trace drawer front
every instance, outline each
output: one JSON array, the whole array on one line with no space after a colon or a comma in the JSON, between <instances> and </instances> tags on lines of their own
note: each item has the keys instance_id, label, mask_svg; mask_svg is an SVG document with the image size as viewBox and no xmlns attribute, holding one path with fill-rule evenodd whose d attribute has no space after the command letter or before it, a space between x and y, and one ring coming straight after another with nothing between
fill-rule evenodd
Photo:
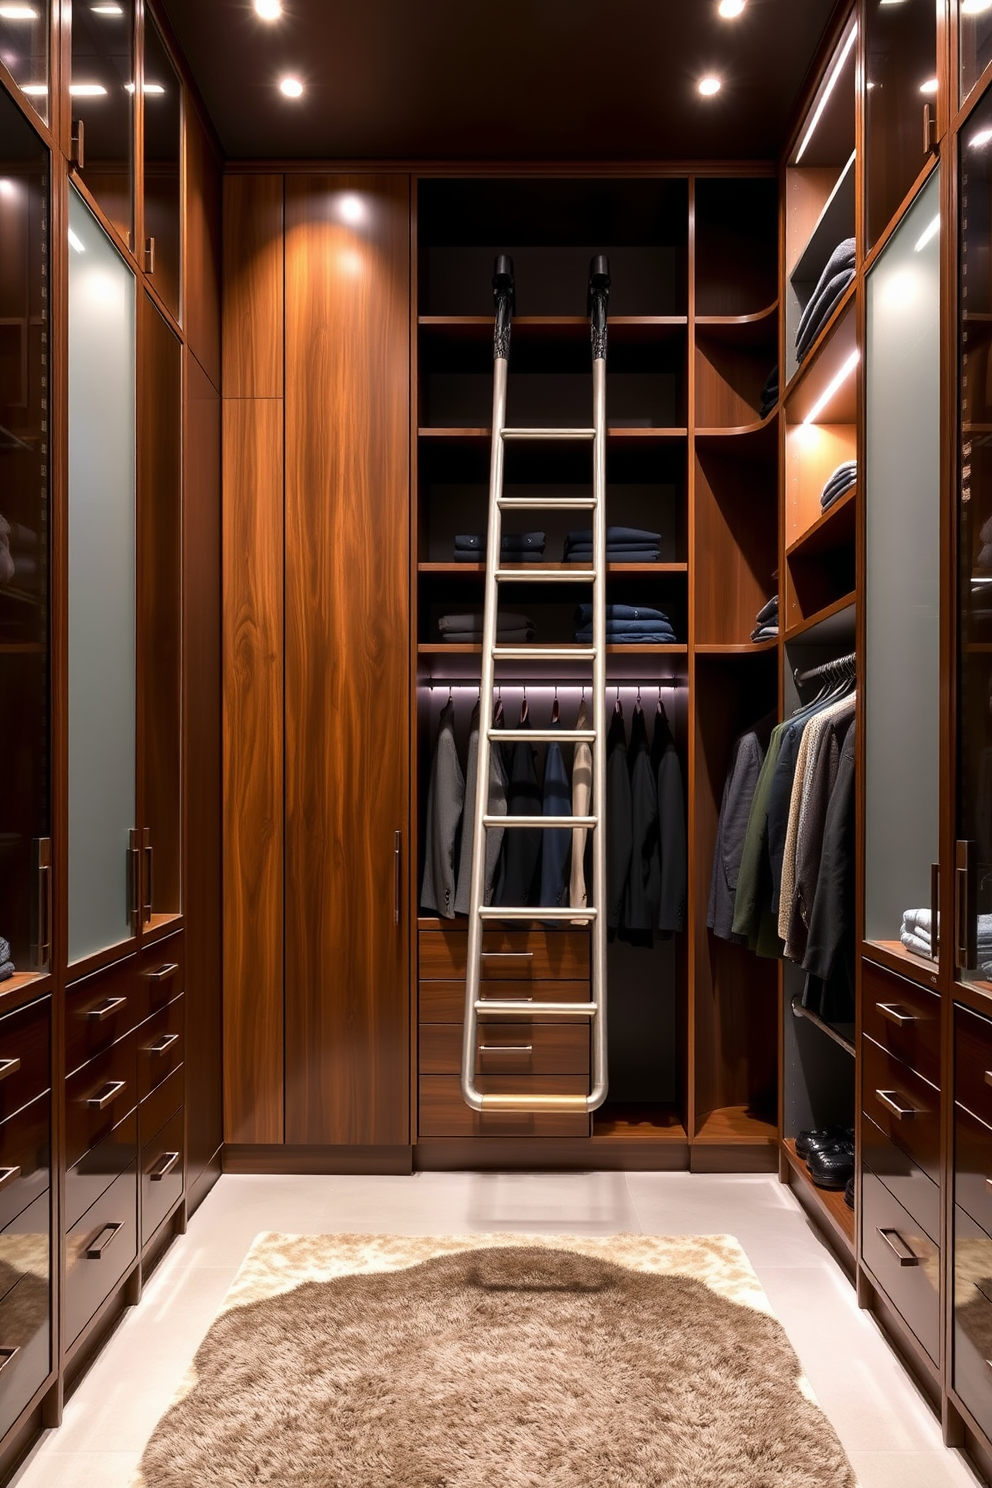
<instances>
[{"instance_id":1,"label":"drawer front","mask_svg":"<svg viewBox=\"0 0 992 1488\"><path fill-rule=\"evenodd\" d=\"M137 1200L135 1167L124 1173L66 1234L65 1321L67 1345L72 1343L124 1275L137 1254Z\"/></svg>"},{"instance_id":2,"label":"drawer front","mask_svg":"<svg viewBox=\"0 0 992 1488\"><path fill-rule=\"evenodd\" d=\"M489 1023L480 1037L475 1067L477 1074L577 1074L588 1075L590 1064L590 1039L588 1027L532 1024ZM462 1028L458 1025L427 1024L420 1027L419 1066L422 1074L460 1074L462 1051Z\"/></svg>"},{"instance_id":3,"label":"drawer front","mask_svg":"<svg viewBox=\"0 0 992 1488\"><path fill-rule=\"evenodd\" d=\"M862 1194L862 1239L863 1259L900 1314L936 1363L939 1351L939 1282L940 1260L939 1248L873 1174L866 1170L863 1175Z\"/></svg>"},{"instance_id":4,"label":"drawer front","mask_svg":"<svg viewBox=\"0 0 992 1488\"><path fill-rule=\"evenodd\" d=\"M46 1379L51 1366L51 1305L49 1280L34 1274L25 1274L0 1302L0 1434L7 1431Z\"/></svg>"},{"instance_id":5,"label":"drawer front","mask_svg":"<svg viewBox=\"0 0 992 1488\"><path fill-rule=\"evenodd\" d=\"M458 1075L423 1075L419 1082L419 1134L421 1138L494 1136L499 1137L588 1137L590 1130L590 1118L583 1113L475 1113L463 1102ZM478 1083L481 1092L525 1093L529 1092L584 1095L588 1093L588 1077L576 1075L534 1077L525 1076L480 1076Z\"/></svg>"},{"instance_id":6,"label":"drawer front","mask_svg":"<svg viewBox=\"0 0 992 1488\"><path fill-rule=\"evenodd\" d=\"M51 1119L51 1094L46 1093L0 1126L0 1228L6 1228L30 1205L50 1188Z\"/></svg>"},{"instance_id":7,"label":"drawer front","mask_svg":"<svg viewBox=\"0 0 992 1488\"><path fill-rule=\"evenodd\" d=\"M862 1042L864 1076L863 1107L865 1113L893 1143L914 1160L936 1184L940 1178L940 1093L922 1078L866 1037Z\"/></svg>"},{"instance_id":8,"label":"drawer front","mask_svg":"<svg viewBox=\"0 0 992 1488\"><path fill-rule=\"evenodd\" d=\"M590 970L590 948L588 931L507 930L494 929L484 932L481 976L485 979L514 980L561 980L588 979ZM467 963L467 931L422 931L419 936L420 958L419 975L422 980L465 978Z\"/></svg>"},{"instance_id":9,"label":"drawer front","mask_svg":"<svg viewBox=\"0 0 992 1488\"><path fill-rule=\"evenodd\" d=\"M138 959L137 974L137 1016L134 1023L142 1022L174 1000L185 991L185 972L184 933L180 932L161 941L143 951Z\"/></svg>"},{"instance_id":10,"label":"drawer front","mask_svg":"<svg viewBox=\"0 0 992 1488\"><path fill-rule=\"evenodd\" d=\"M863 1161L933 1240L939 1244L940 1224L940 1189L911 1158L887 1138L874 1122L867 1119L862 1122L861 1143Z\"/></svg>"},{"instance_id":11,"label":"drawer front","mask_svg":"<svg viewBox=\"0 0 992 1488\"><path fill-rule=\"evenodd\" d=\"M955 1202L978 1224L987 1232L992 1234L992 1130L980 1122L961 1106L955 1106Z\"/></svg>"},{"instance_id":12,"label":"drawer front","mask_svg":"<svg viewBox=\"0 0 992 1488\"><path fill-rule=\"evenodd\" d=\"M30 1277L48 1284L51 1271L51 1253L50 1232L51 1192L47 1190L0 1233L0 1300L25 1278ZM0 1372L0 1392L3 1377Z\"/></svg>"},{"instance_id":13,"label":"drawer front","mask_svg":"<svg viewBox=\"0 0 992 1488\"><path fill-rule=\"evenodd\" d=\"M134 957L75 984L66 992L66 1033L65 1072L69 1076L94 1057L107 1051L134 1027L138 1020L138 1003Z\"/></svg>"},{"instance_id":14,"label":"drawer front","mask_svg":"<svg viewBox=\"0 0 992 1488\"><path fill-rule=\"evenodd\" d=\"M465 985L464 980L421 981L419 985L419 1017L421 1024L461 1024L464 1016ZM588 1002L592 998L589 980L555 981L532 981L524 991L526 999L535 1003L550 1002ZM484 998L507 999L521 999L520 981L487 980L481 989ZM588 1024L588 1020L580 1015L573 1018L555 1020L564 1024ZM491 1023L500 1021L480 1012L479 1023Z\"/></svg>"},{"instance_id":15,"label":"drawer front","mask_svg":"<svg viewBox=\"0 0 992 1488\"><path fill-rule=\"evenodd\" d=\"M955 1009L955 1099L988 1125L992 1126L992 1022L958 1005Z\"/></svg>"},{"instance_id":16,"label":"drawer front","mask_svg":"<svg viewBox=\"0 0 992 1488\"><path fill-rule=\"evenodd\" d=\"M144 1146L159 1133L165 1122L184 1106L184 1065L174 1070L142 1101L138 1111L140 1144Z\"/></svg>"},{"instance_id":17,"label":"drawer front","mask_svg":"<svg viewBox=\"0 0 992 1488\"><path fill-rule=\"evenodd\" d=\"M137 1132L137 1110L132 1110L104 1139L86 1153L66 1172L66 1226L72 1226L84 1215L116 1179L136 1162L138 1153Z\"/></svg>"},{"instance_id":18,"label":"drawer front","mask_svg":"<svg viewBox=\"0 0 992 1488\"><path fill-rule=\"evenodd\" d=\"M136 1102L136 1070L133 1032L76 1071L66 1082L66 1162L72 1167L88 1151L107 1138Z\"/></svg>"},{"instance_id":19,"label":"drawer front","mask_svg":"<svg viewBox=\"0 0 992 1488\"><path fill-rule=\"evenodd\" d=\"M50 1053L50 1021L51 999L47 997L0 1020L0 1122L51 1088Z\"/></svg>"},{"instance_id":20,"label":"drawer front","mask_svg":"<svg viewBox=\"0 0 992 1488\"><path fill-rule=\"evenodd\" d=\"M136 1040L137 1044L138 1089L140 1099L145 1098L183 1063L185 998L180 996L153 1016L137 1030Z\"/></svg>"},{"instance_id":21,"label":"drawer front","mask_svg":"<svg viewBox=\"0 0 992 1488\"><path fill-rule=\"evenodd\" d=\"M986 1434L992 1435L992 1239L960 1209L956 1208L954 1216L955 1238L954 1272L953 1385Z\"/></svg>"},{"instance_id":22,"label":"drawer front","mask_svg":"<svg viewBox=\"0 0 992 1488\"><path fill-rule=\"evenodd\" d=\"M184 1179L184 1118L181 1110L167 1124L152 1141L143 1148L141 1162L142 1246L146 1245L167 1215L182 1196Z\"/></svg>"},{"instance_id":23,"label":"drawer front","mask_svg":"<svg viewBox=\"0 0 992 1488\"><path fill-rule=\"evenodd\" d=\"M863 965L863 1028L865 1033L888 1052L920 1074L934 1086L940 1088L940 997L902 977L888 974L866 961Z\"/></svg>"}]
</instances>

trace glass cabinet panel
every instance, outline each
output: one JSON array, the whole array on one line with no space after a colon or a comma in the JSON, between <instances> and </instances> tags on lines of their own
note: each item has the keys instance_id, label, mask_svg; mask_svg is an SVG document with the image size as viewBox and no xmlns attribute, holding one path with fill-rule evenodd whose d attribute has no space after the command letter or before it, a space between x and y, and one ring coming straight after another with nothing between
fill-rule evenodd
<instances>
[{"instance_id":1,"label":"glass cabinet panel","mask_svg":"<svg viewBox=\"0 0 992 1488\"><path fill-rule=\"evenodd\" d=\"M153 243L151 259L154 286L178 319L180 307L181 222L180 164L182 116L181 85L162 39L151 18L147 16L145 30L144 84L144 235Z\"/></svg>"},{"instance_id":2,"label":"glass cabinet panel","mask_svg":"<svg viewBox=\"0 0 992 1488\"><path fill-rule=\"evenodd\" d=\"M135 279L90 210L70 191L69 330L69 959L73 962L127 940L137 927L137 861L140 844L131 841L135 825L135 604L136 580L135 485Z\"/></svg>"},{"instance_id":3,"label":"glass cabinet panel","mask_svg":"<svg viewBox=\"0 0 992 1488\"><path fill-rule=\"evenodd\" d=\"M865 938L924 962L938 954L934 866L939 855L940 589L940 305L939 174L935 171L889 240L867 278L865 367L866 635L865 676Z\"/></svg>"},{"instance_id":4,"label":"glass cabinet panel","mask_svg":"<svg viewBox=\"0 0 992 1488\"><path fill-rule=\"evenodd\" d=\"M9 943L10 955L0 954L0 992L10 963L18 972L43 971L49 966L51 877L46 872L50 814L49 419L49 156L11 98L0 93L0 782L0 939Z\"/></svg>"},{"instance_id":5,"label":"glass cabinet panel","mask_svg":"<svg viewBox=\"0 0 992 1488\"><path fill-rule=\"evenodd\" d=\"M925 126L925 109L935 121L937 105L936 12L935 0L904 0L896 5L889 0L869 0L866 9L866 85L867 249L877 242L927 162L930 147Z\"/></svg>"},{"instance_id":6,"label":"glass cabinet panel","mask_svg":"<svg viewBox=\"0 0 992 1488\"><path fill-rule=\"evenodd\" d=\"M50 10L48 0L33 0L28 4L0 6L0 59L8 70L21 91L42 119L48 121L50 112L49 95L49 56Z\"/></svg>"},{"instance_id":7,"label":"glass cabinet panel","mask_svg":"<svg viewBox=\"0 0 992 1488\"><path fill-rule=\"evenodd\" d=\"M133 0L119 0L113 4L75 4L72 9L72 63L70 91L74 135L83 125L82 146L75 151L82 178L97 203L130 246L133 226L133 145L135 89Z\"/></svg>"},{"instance_id":8,"label":"glass cabinet panel","mask_svg":"<svg viewBox=\"0 0 992 1488\"><path fill-rule=\"evenodd\" d=\"M958 0L958 24L960 67L960 99L962 103L967 99L992 59L992 6L982 0Z\"/></svg>"}]
</instances>

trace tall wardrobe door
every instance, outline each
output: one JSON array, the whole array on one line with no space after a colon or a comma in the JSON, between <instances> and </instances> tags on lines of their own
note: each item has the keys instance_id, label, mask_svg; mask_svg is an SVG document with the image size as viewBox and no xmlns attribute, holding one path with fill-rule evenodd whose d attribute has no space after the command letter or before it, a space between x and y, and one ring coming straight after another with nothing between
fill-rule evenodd
<instances>
[{"instance_id":1,"label":"tall wardrobe door","mask_svg":"<svg viewBox=\"0 0 992 1488\"><path fill-rule=\"evenodd\" d=\"M407 176L288 177L286 188L286 511L285 627L286 787L285 1003L286 1139L287 1143L400 1145L409 1142L409 1037L407 935L398 910L404 898L397 872L397 832L408 841L409 761L408 679L410 218Z\"/></svg>"}]
</instances>

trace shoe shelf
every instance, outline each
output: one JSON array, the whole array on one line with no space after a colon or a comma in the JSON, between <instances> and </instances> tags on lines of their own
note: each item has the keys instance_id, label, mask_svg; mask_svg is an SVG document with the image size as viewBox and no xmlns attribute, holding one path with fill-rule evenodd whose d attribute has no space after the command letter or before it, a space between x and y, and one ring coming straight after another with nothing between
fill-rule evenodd
<instances>
[{"instance_id":1,"label":"shoe shelf","mask_svg":"<svg viewBox=\"0 0 992 1488\"><path fill-rule=\"evenodd\" d=\"M853 1260L855 1252L855 1213L844 1201L843 1190L827 1190L817 1187L810 1176L805 1161L796 1153L795 1138L785 1138L782 1143L782 1149L792 1173L796 1175L805 1201L814 1208L835 1240Z\"/></svg>"}]
</instances>

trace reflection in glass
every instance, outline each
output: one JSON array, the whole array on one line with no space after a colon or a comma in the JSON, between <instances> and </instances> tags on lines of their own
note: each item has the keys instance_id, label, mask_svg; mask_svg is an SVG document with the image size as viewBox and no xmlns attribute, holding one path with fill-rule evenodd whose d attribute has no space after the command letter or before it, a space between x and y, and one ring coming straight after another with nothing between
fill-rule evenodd
<instances>
[{"instance_id":1,"label":"reflection in glass","mask_svg":"<svg viewBox=\"0 0 992 1488\"><path fill-rule=\"evenodd\" d=\"M132 932L128 872L129 834L135 823L135 287L134 277L78 194L71 191L69 277L69 959L73 962L125 941Z\"/></svg>"},{"instance_id":2,"label":"reflection in glass","mask_svg":"<svg viewBox=\"0 0 992 1488\"><path fill-rule=\"evenodd\" d=\"M936 8L932 0L904 0L898 4L869 0L866 17L867 177L868 213L866 250L876 243L926 164L930 152L925 144L924 111L927 105L933 118L937 107L936 84Z\"/></svg>"},{"instance_id":3,"label":"reflection in glass","mask_svg":"<svg viewBox=\"0 0 992 1488\"><path fill-rule=\"evenodd\" d=\"M0 5L0 59L36 112L47 122L49 118L49 39L50 29L49 0L29 0L29 3Z\"/></svg>"},{"instance_id":4,"label":"reflection in glass","mask_svg":"<svg viewBox=\"0 0 992 1488\"><path fill-rule=\"evenodd\" d=\"M73 125L83 123L83 163L81 174L88 189L127 243L133 226L132 148L134 103L133 0L119 0L112 4L75 4L72 11L72 65L70 91Z\"/></svg>"},{"instance_id":5,"label":"reflection in glass","mask_svg":"<svg viewBox=\"0 0 992 1488\"><path fill-rule=\"evenodd\" d=\"M49 940L47 906L38 904L48 886L39 875L38 855L49 834L50 804L49 425L49 181L47 152L10 98L0 94L0 938L10 944L10 960L18 972L46 970Z\"/></svg>"},{"instance_id":6,"label":"reflection in glass","mask_svg":"<svg viewBox=\"0 0 992 1488\"><path fill-rule=\"evenodd\" d=\"M967 99L992 59L992 0L959 0L960 94L961 103Z\"/></svg>"},{"instance_id":7,"label":"reflection in glass","mask_svg":"<svg viewBox=\"0 0 992 1488\"><path fill-rule=\"evenodd\" d=\"M154 240L154 283L165 302L178 318L180 303L180 177L181 99L180 82L158 31L149 17L145 29L144 94L144 233Z\"/></svg>"}]
</instances>

